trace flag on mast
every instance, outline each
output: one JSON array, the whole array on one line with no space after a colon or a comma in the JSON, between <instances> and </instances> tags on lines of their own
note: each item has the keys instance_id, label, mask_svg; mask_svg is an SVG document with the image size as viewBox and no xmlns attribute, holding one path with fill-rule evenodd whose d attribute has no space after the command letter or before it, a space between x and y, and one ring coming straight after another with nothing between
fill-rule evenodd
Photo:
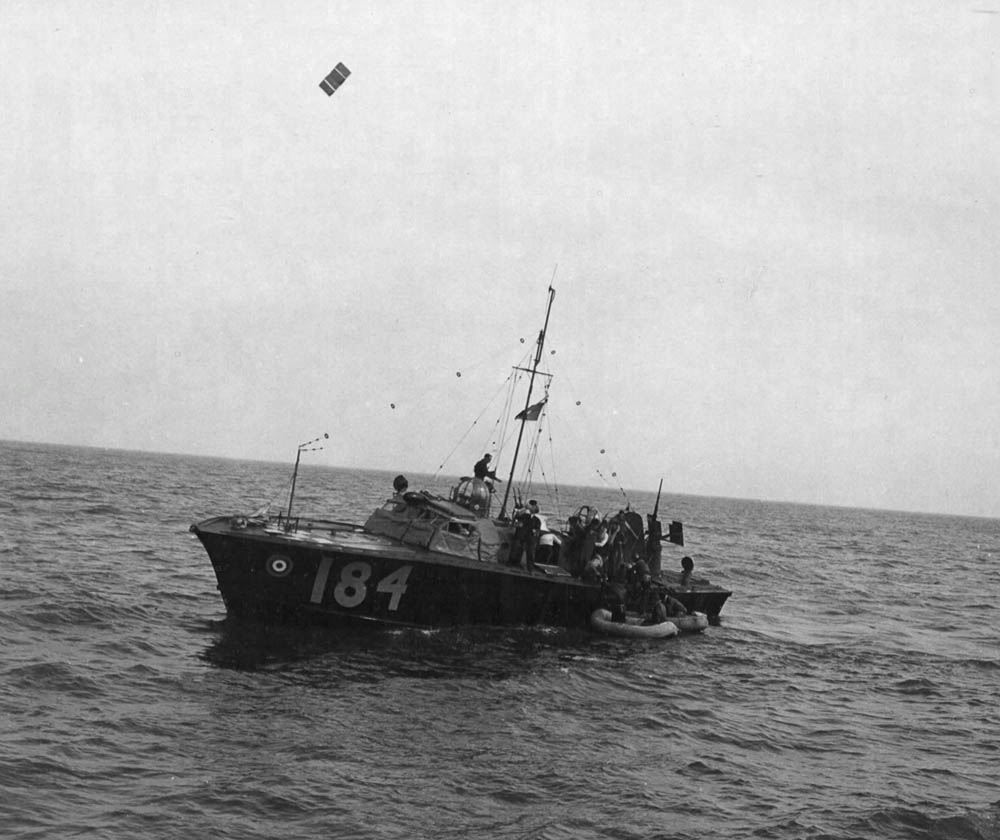
<instances>
[{"instance_id":1,"label":"flag on mast","mask_svg":"<svg viewBox=\"0 0 1000 840\"><path fill-rule=\"evenodd\" d=\"M531 405L517 414L515 417L516 420L537 421L546 402L546 399L543 400L535 404Z\"/></svg>"}]
</instances>

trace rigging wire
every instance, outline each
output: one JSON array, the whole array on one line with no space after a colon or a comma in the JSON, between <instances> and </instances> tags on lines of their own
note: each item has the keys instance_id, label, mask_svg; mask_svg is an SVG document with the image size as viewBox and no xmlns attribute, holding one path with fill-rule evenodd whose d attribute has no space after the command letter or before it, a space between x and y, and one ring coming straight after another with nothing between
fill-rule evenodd
<instances>
[{"instance_id":1,"label":"rigging wire","mask_svg":"<svg viewBox=\"0 0 1000 840\"><path fill-rule=\"evenodd\" d=\"M552 465L552 493L556 509L556 517L561 519L561 501L558 483L556 479L555 464L555 451L554 442L552 438L551 429L546 419L545 430L547 434L549 449Z\"/></svg>"},{"instance_id":2,"label":"rigging wire","mask_svg":"<svg viewBox=\"0 0 1000 840\"><path fill-rule=\"evenodd\" d=\"M553 500L555 507L555 518L561 519L561 501L558 484L555 478L555 468L554 447L551 432L548 428L545 412L539 418L539 427L533 437L532 445L530 453L530 470L527 475L528 487L529 491L534 481L534 473L536 469L540 475L540 483L545 489L546 495ZM543 435L547 432L546 438L549 445L549 451L552 458L552 474L551 481L545 467L545 461L541 454Z\"/></svg>"},{"instance_id":3,"label":"rigging wire","mask_svg":"<svg viewBox=\"0 0 1000 840\"><path fill-rule=\"evenodd\" d=\"M512 375L508 373L508 376L495 392L481 412L474 420L458 440L456 444L443 460L434 475L436 480L446 464L452 457L482 418L487 412L499 393L507 386L511 379Z\"/></svg>"},{"instance_id":4,"label":"rigging wire","mask_svg":"<svg viewBox=\"0 0 1000 840\"><path fill-rule=\"evenodd\" d=\"M555 478L555 449L549 422L548 407L542 409L537 421L537 427L531 436L525 462L517 481L517 495L535 495L531 489L535 483L536 472L540 477L540 484L544 487L547 496L553 498L557 518L561 518L561 502L558 484ZM543 456L542 445L546 440L548 444L548 449L552 464L552 479L546 471L546 463ZM551 374L546 384L543 399L547 407L548 403Z\"/></svg>"},{"instance_id":5,"label":"rigging wire","mask_svg":"<svg viewBox=\"0 0 1000 840\"><path fill-rule=\"evenodd\" d=\"M607 452L606 443L594 433L598 426L592 419L586 405L577 399L577 407L583 416L582 421L572 424L583 431L584 453L594 447L598 449L601 456L607 456L612 462L612 477L617 478L617 467L613 465L614 457ZM560 378L566 380L570 394L574 392L579 393L571 379L567 373L561 373ZM599 467L595 467L596 472L609 487L615 488L604 476ZM618 481L617 487L628 501L628 496Z\"/></svg>"},{"instance_id":6,"label":"rigging wire","mask_svg":"<svg viewBox=\"0 0 1000 840\"><path fill-rule=\"evenodd\" d=\"M620 491L626 502L626 509L630 508L631 504L628 496L626 492L619 482L616 482L618 491ZM596 470L597 473L609 488L614 487L605 477L598 467ZM613 477L617 475L617 473L612 473Z\"/></svg>"},{"instance_id":7,"label":"rigging wire","mask_svg":"<svg viewBox=\"0 0 1000 840\"><path fill-rule=\"evenodd\" d=\"M510 385L501 413L497 420L495 428L500 430L493 443L496 447L496 456L499 463L504 448L508 440L508 433L514 409L514 398L519 384L523 378L523 372L519 369L523 362L523 358L512 370L508 380Z\"/></svg>"},{"instance_id":8,"label":"rigging wire","mask_svg":"<svg viewBox=\"0 0 1000 840\"><path fill-rule=\"evenodd\" d=\"M484 452L488 450L495 449L498 462L508 435L508 429L513 411L514 399L518 384L524 375L517 367L523 366L525 356L522 357L492 395L479 414L460 437L455 445L439 465L434 475L435 479L439 477L442 471L497 400L498 395L506 389L506 395L498 415L486 437L486 443L481 444L477 451Z\"/></svg>"},{"instance_id":9,"label":"rigging wire","mask_svg":"<svg viewBox=\"0 0 1000 840\"><path fill-rule=\"evenodd\" d=\"M271 495L269 499L252 513L249 518L253 519L267 516L274 505L276 500L279 496L287 498L291 487L292 479L290 475L283 485Z\"/></svg>"}]
</instances>

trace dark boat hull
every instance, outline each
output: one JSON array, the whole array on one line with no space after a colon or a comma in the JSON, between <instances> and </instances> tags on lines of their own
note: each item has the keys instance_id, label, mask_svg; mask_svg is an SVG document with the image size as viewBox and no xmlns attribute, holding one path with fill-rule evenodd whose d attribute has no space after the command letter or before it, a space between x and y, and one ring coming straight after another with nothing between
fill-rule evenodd
<instances>
[{"instance_id":1,"label":"dark boat hull","mask_svg":"<svg viewBox=\"0 0 1000 840\"><path fill-rule=\"evenodd\" d=\"M555 570L530 572L526 570L446 556L403 545L387 546L357 530L351 539L331 539L322 543L298 533L285 535L257 528L232 529L226 520L210 520L192 528L206 548L214 567L222 597L231 615L265 621L300 622L374 621L379 623L426 627L441 627L467 624L585 626L590 614L601 602L600 590Z\"/></svg>"},{"instance_id":2,"label":"dark boat hull","mask_svg":"<svg viewBox=\"0 0 1000 840\"><path fill-rule=\"evenodd\" d=\"M433 628L477 624L501 626L534 625L586 628L593 611L603 605L601 586L584 582L555 567L538 567L533 573L521 568L444 555L370 534L358 526L316 521L292 531L231 517L219 517L192 526L210 557L227 611L233 616L265 622L319 624L361 622ZM681 601L716 618L729 593L721 590L709 593L683 592Z\"/></svg>"}]
</instances>

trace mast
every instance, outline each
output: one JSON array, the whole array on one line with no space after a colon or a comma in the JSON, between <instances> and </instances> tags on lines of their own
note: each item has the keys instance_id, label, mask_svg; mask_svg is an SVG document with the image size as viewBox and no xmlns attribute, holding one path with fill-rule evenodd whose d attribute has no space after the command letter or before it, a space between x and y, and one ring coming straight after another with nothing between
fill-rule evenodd
<instances>
[{"instance_id":1,"label":"mast","mask_svg":"<svg viewBox=\"0 0 1000 840\"><path fill-rule=\"evenodd\" d=\"M311 446L323 439L329 439L329 434L324 432L323 436L299 445L297 450L297 454L292 479L288 503L286 529L288 531L292 531L292 509L300 460L301 455L303 451L317 451L323 449L323 446L315 447Z\"/></svg>"},{"instance_id":2,"label":"mast","mask_svg":"<svg viewBox=\"0 0 1000 840\"><path fill-rule=\"evenodd\" d=\"M555 295L555 290L550 283L548 290L548 299L544 323L538 337L535 356L530 375L527 395L524 410L522 414L520 427L503 500L499 516L500 520L505 518L507 503L509 498L518 456L527 420L527 413L530 406L533 386L541 358L551 310Z\"/></svg>"}]
</instances>

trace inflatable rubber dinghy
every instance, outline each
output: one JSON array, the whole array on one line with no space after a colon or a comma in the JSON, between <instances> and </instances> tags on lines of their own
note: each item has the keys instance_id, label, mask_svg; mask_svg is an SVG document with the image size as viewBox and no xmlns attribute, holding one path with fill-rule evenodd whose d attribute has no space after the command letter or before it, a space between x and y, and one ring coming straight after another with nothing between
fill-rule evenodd
<instances>
[{"instance_id":1,"label":"inflatable rubber dinghy","mask_svg":"<svg viewBox=\"0 0 1000 840\"><path fill-rule=\"evenodd\" d=\"M706 614L699 612L694 612L686 615L670 617L669 621L675 624L681 633L690 633L701 632L709 626L709 622Z\"/></svg>"},{"instance_id":2,"label":"inflatable rubber dinghy","mask_svg":"<svg viewBox=\"0 0 1000 840\"><path fill-rule=\"evenodd\" d=\"M671 621L650 625L642 625L642 617L629 615L624 622L613 622L609 610L598 608L591 615L590 621L593 628L603 634L634 638L668 638L678 634L678 626Z\"/></svg>"}]
</instances>

